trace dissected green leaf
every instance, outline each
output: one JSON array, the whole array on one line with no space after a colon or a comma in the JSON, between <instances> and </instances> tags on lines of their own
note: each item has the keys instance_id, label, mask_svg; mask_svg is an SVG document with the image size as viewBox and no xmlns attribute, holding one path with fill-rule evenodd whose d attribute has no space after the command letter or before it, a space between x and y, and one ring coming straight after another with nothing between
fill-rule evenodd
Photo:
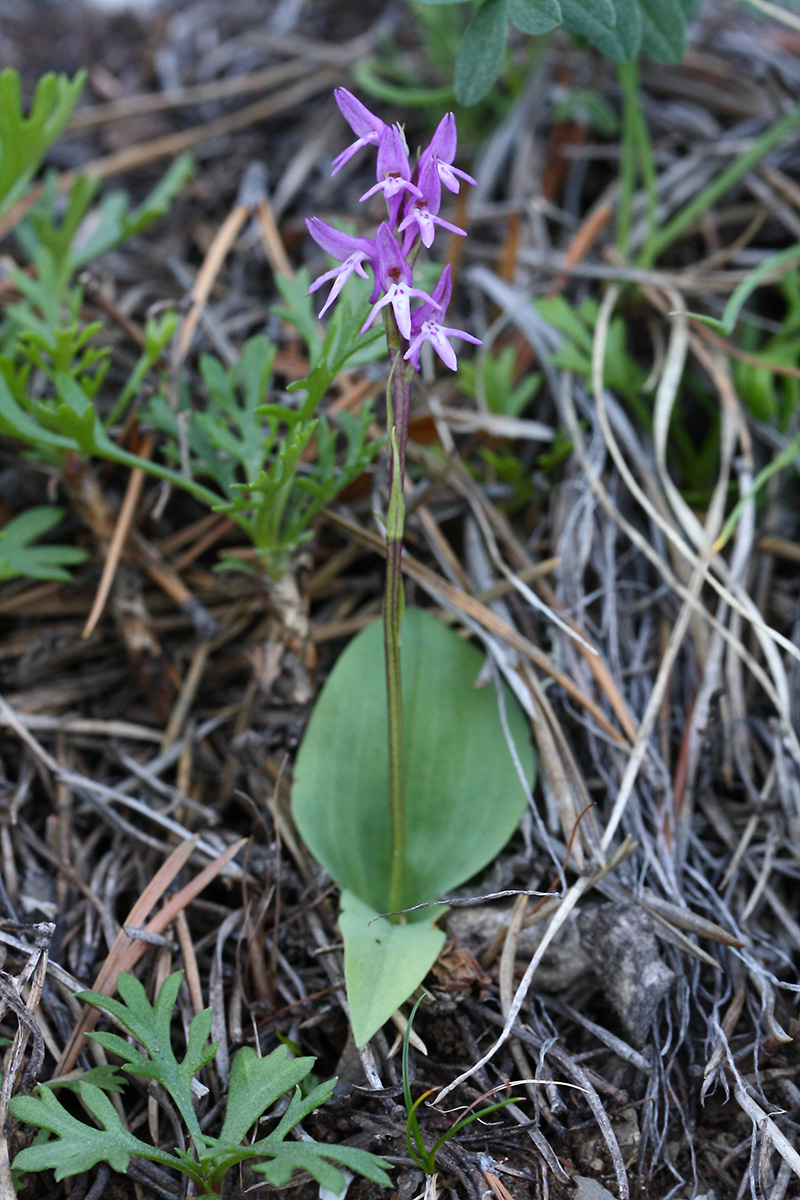
<instances>
[{"instance_id":1,"label":"dissected green leaf","mask_svg":"<svg viewBox=\"0 0 800 1200\"><path fill-rule=\"evenodd\" d=\"M174 161L156 186L136 208L130 210L130 199L126 192L114 191L103 196L91 225L85 236L79 235L71 248L72 268L76 270L129 239L143 232L155 222L167 214L180 191L194 173L193 158L186 153Z\"/></svg>"},{"instance_id":2,"label":"dissected green leaf","mask_svg":"<svg viewBox=\"0 0 800 1200\"><path fill-rule=\"evenodd\" d=\"M422 918L408 924L395 924L346 889L342 891L339 924L345 948L345 981L353 1035L358 1046L364 1045L391 1016L424 979L444 945L445 934L432 923L446 910L443 906L423 911Z\"/></svg>"},{"instance_id":3,"label":"dissected green leaf","mask_svg":"<svg viewBox=\"0 0 800 1200\"><path fill-rule=\"evenodd\" d=\"M500 721L495 686L476 687L484 656L427 611L411 608L402 625L402 661L406 778L403 907L437 899L443 892L465 881L490 862L510 837L526 805L526 795L513 764ZM386 709L382 625L377 621L352 640L338 660L315 707L296 761L292 805L297 826L312 852L337 882L379 913L388 911L390 836ZM526 773L533 774L529 729L515 699L503 688L506 717ZM332 754L331 747L347 746L347 754Z\"/></svg>"},{"instance_id":4,"label":"dissected green leaf","mask_svg":"<svg viewBox=\"0 0 800 1200\"><path fill-rule=\"evenodd\" d=\"M87 554L77 547L65 545L31 545L40 537L44 535L60 523L64 515L64 509L52 506L37 506L8 521L0 530L0 581L16 578L63 581L69 580L71 574L64 568L86 561Z\"/></svg>"},{"instance_id":5,"label":"dissected green leaf","mask_svg":"<svg viewBox=\"0 0 800 1200\"><path fill-rule=\"evenodd\" d=\"M14 69L8 68L0 72L0 214L6 211L21 197L50 147L66 125L83 88L87 71L80 71L71 81L65 76L48 73L39 80L27 118L23 115L19 74Z\"/></svg>"},{"instance_id":6,"label":"dissected green leaf","mask_svg":"<svg viewBox=\"0 0 800 1200\"><path fill-rule=\"evenodd\" d=\"M282 1142L271 1145L266 1139L259 1144L262 1153L270 1153L271 1161L251 1164L253 1171L263 1175L266 1181L276 1187L287 1183L295 1170L305 1170L322 1186L337 1196L342 1193L345 1181L341 1172L331 1166L329 1162L336 1162L385 1187L391 1186L392 1181L385 1171L388 1165L383 1159L359 1148L316 1143L308 1141Z\"/></svg>"},{"instance_id":7,"label":"dissected green leaf","mask_svg":"<svg viewBox=\"0 0 800 1200\"><path fill-rule=\"evenodd\" d=\"M508 19L519 30L530 35L540 35L546 33L560 25L562 21L562 12L558 0L509 0Z\"/></svg>"},{"instance_id":8,"label":"dissected green leaf","mask_svg":"<svg viewBox=\"0 0 800 1200\"><path fill-rule=\"evenodd\" d=\"M169 1161L170 1156L162 1153L137 1138L124 1127L114 1106L102 1090L90 1083L81 1082L78 1089L83 1102L100 1123L102 1128L89 1125L75 1117L63 1106L52 1090L41 1084L37 1089L38 1095L13 1097L9 1102L9 1108L17 1119L56 1134L55 1138L25 1148L16 1155L14 1162L15 1172L53 1170L57 1181L89 1170L101 1162L107 1162L114 1170L123 1173L127 1170L130 1154L138 1154L160 1162Z\"/></svg>"},{"instance_id":9,"label":"dissected green leaf","mask_svg":"<svg viewBox=\"0 0 800 1200\"><path fill-rule=\"evenodd\" d=\"M242 1047L235 1055L231 1070L225 1119L218 1141L225 1145L238 1145L248 1131L278 1098L301 1082L311 1071L316 1060L312 1057L290 1058L287 1047L282 1045L261 1059L251 1047Z\"/></svg>"},{"instance_id":10,"label":"dissected green leaf","mask_svg":"<svg viewBox=\"0 0 800 1200\"><path fill-rule=\"evenodd\" d=\"M81 992L77 998L111 1013L141 1044L147 1052L147 1058L121 1037L108 1033L96 1033L89 1035L105 1048L122 1057L127 1070L141 1076L158 1080L169 1092L195 1141L200 1144L204 1141L193 1106L191 1084L193 1076L215 1056L217 1043L207 1045L212 1019L211 1008L195 1015L190 1025L187 1050L183 1060L179 1062L172 1047L172 1022L175 1003L183 976L183 971L176 971L165 980L152 1006L144 989L137 977L124 973L118 975L117 986L122 1002L97 992Z\"/></svg>"},{"instance_id":11,"label":"dissected green leaf","mask_svg":"<svg viewBox=\"0 0 800 1200\"><path fill-rule=\"evenodd\" d=\"M457 101L462 104L473 104L486 95L500 72L505 51L508 10L508 0L485 0L473 16L464 34L455 69L455 92Z\"/></svg>"}]
</instances>

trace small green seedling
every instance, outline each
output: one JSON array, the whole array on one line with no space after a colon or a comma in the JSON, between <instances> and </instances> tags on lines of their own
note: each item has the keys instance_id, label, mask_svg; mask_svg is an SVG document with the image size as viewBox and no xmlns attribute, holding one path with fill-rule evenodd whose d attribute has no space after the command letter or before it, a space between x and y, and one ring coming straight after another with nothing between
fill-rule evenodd
<instances>
[{"instance_id":1,"label":"small green seedling","mask_svg":"<svg viewBox=\"0 0 800 1200\"><path fill-rule=\"evenodd\" d=\"M514 1096L469 1114L455 1123L438 1139L429 1151L425 1145L417 1117L417 1111L422 1103L432 1094L432 1089L425 1092L414 1101L411 1095L409 1065L409 1046L411 1031L415 1015L424 997L422 995L415 1003L408 1020L404 1034L402 1058L402 1070L404 1101L407 1115L406 1128L406 1141L409 1154L419 1167L428 1175L434 1175L436 1171L436 1155L444 1144L469 1124L486 1117L497 1110L517 1102Z\"/></svg>"},{"instance_id":2,"label":"small green seedling","mask_svg":"<svg viewBox=\"0 0 800 1200\"><path fill-rule=\"evenodd\" d=\"M178 1060L172 1045L174 1008L184 972L178 971L165 980L153 1006L137 978L122 973L117 983L121 1001L91 991L77 997L112 1014L144 1050L144 1054L118 1034L98 1033L89 1035L106 1050L119 1056L129 1074L161 1083L174 1104L191 1141L191 1149L166 1150L147 1144L129 1131L103 1089L81 1080L76 1088L84 1107L98 1124L91 1124L73 1115L46 1085L39 1085L37 1096L17 1096L8 1105L16 1118L55 1136L22 1149L13 1162L14 1175L52 1169L57 1181L85 1172L103 1161L120 1173L127 1171L131 1155L138 1155L190 1178L200 1197L219 1197L226 1173L244 1160L273 1187L285 1184L295 1170L305 1170L324 1187L341 1194L345 1179L333 1162L387 1187L390 1183L384 1159L357 1148L286 1139L302 1120L331 1097L336 1079L317 1085L304 1095L300 1087L316 1061L310 1057L292 1058L283 1044L263 1059L250 1047L240 1048L232 1062L225 1119L217 1137L203 1131L193 1100L193 1083L201 1070L214 1059L219 1043L207 1043L212 1023L211 1008L197 1014L190 1024L184 1060ZM287 1091L292 1093L284 1112L268 1136L259 1137L254 1129L266 1113ZM243 1141L252 1129L255 1140Z\"/></svg>"},{"instance_id":3,"label":"small green seedling","mask_svg":"<svg viewBox=\"0 0 800 1200\"><path fill-rule=\"evenodd\" d=\"M69 581L70 575L66 568L83 562L87 557L84 551L76 547L56 544L38 545L33 544L61 522L65 510L54 506L37 506L10 520L0 531L0 581L23 577L43 581Z\"/></svg>"}]
</instances>

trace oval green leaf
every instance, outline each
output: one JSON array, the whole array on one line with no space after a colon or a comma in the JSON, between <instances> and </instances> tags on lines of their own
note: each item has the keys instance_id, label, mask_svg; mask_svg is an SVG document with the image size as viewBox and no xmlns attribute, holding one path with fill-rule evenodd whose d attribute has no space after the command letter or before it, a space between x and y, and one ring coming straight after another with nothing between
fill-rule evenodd
<instances>
[{"instance_id":1,"label":"oval green leaf","mask_svg":"<svg viewBox=\"0 0 800 1200\"><path fill-rule=\"evenodd\" d=\"M530 35L537 36L546 33L559 26L562 21L561 9L558 0L509 0L508 18L513 25L522 32Z\"/></svg>"},{"instance_id":2,"label":"oval green leaf","mask_svg":"<svg viewBox=\"0 0 800 1200\"><path fill-rule=\"evenodd\" d=\"M456 63L454 82L456 99L461 104L468 105L475 104L489 92L499 73L502 66L507 34L507 10L508 0L486 0L475 12L465 32Z\"/></svg>"},{"instance_id":3,"label":"oval green leaf","mask_svg":"<svg viewBox=\"0 0 800 1200\"><path fill-rule=\"evenodd\" d=\"M520 820L528 799L514 766L502 728L495 686L476 687L484 656L426 610L410 608L402 625L402 661L406 781L403 907L433 901L486 866L504 846ZM382 623L377 621L352 640L338 660L318 700L297 757L291 806L296 824L309 849L337 883L380 914L388 911L390 833L386 703ZM516 700L504 685L503 692L507 722L529 782L534 778L529 726ZM424 909L408 920L430 921L430 913Z\"/></svg>"}]
</instances>

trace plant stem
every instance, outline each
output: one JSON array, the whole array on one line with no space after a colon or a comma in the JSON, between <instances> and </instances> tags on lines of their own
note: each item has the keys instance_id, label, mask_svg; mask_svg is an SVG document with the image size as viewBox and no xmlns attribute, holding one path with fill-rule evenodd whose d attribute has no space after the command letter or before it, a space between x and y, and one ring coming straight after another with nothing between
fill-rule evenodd
<instances>
[{"instance_id":1,"label":"plant stem","mask_svg":"<svg viewBox=\"0 0 800 1200\"><path fill-rule=\"evenodd\" d=\"M389 501L386 524L387 555L383 612L387 707L390 820L391 824L391 849L388 897L390 911L396 911L403 907L403 872L405 857L405 782L403 751L403 718L401 664L401 627L403 611L402 556L405 511L403 489L409 416L412 371L402 358L407 345L397 327L393 312L388 307L384 312L390 363L390 375L387 396L387 417L391 454L389 469Z\"/></svg>"}]
</instances>

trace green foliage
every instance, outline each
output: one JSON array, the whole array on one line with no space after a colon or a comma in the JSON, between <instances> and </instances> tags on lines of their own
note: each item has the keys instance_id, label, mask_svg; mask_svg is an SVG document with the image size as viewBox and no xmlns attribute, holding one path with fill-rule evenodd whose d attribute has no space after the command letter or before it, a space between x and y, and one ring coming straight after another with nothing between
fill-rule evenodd
<instances>
[{"instance_id":1,"label":"green foliage","mask_svg":"<svg viewBox=\"0 0 800 1200\"><path fill-rule=\"evenodd\" d=\"M735 364L736 391L757 419L775 426L782 432L788 431L800 403L800 380L790 375L778 375L769 367L741 361ZM741 339L743 348L751 352L766 363L795 368L800 364L800 274L796 268L787 274L778 286L786 307L779 333L763 341L753 325L745 325Z\"/></svg>"},{"instance_id":2,"label":"green foliage","mask_svg":"<svg viewBox=\"0 0 800 1200\"><path fill-rule=\"evenodd\" d=\"M558 122L577 121L605 137L615 137L619 129L619 121L616 113L604 96L592 89L576 89L569 92L555 103L553 114L554 120Z\"/></svg>"},{"instance_id":3,"label":"green foliage","mask_svg":"<svg viewBox=\"0 0 800 1200\"><path fill-rule=\"evenodd\" d=\"M318 407L342 367L370 350L376 339L357 336L365 315L350 303L340 302L323 337L319 332L308 296L308 275L301 271L296 281L283 281L282 289L288 308L280 314L298 329L308 346L311 369L308 378L291 385L289 391L298 393L298 406L266 402L276 347L261 335L246 341L239 363L228 369L214 356L202 356L199 369L208 395L203 411L194 409L185 393L178 413L173 412L163 395L157 395L146 409L145 419L167 435L165 454L177 464L181 462L181 447L188 458L190 477L212 480L218 493L210 506L229 515L249 536L260 562L270 575L278 577L285 571L292 552L312 535L309 526L320 510L367 468L380 448L380 442L369 442L370 409L366 406L357 418L345 412L337 417L338 431L325 415L317 415ZM302 455L315 439L315 457L306 463ZM225 567L242 566L238 559L224 560ZM340 453L338 430L342 432L344 445Z\"/></svg>"},{"instance_id":4,"label":"green foliage","mask_svg":"<svg viewBox=\"0 0 800 1200\"><path fill-rule=\"evenodd\" d=\"M0 531L0 581L21 577L39 580L69 580L71 574L64 568L86 561L86 553L75 547L64 545L33 545L36 541L60 523L64 515L64 509L51 506L37 506L10 520Z\"/></svg>"},{"instance_id":5,"label":"green foliage","mask_svg":"<svg viewBox=\"0 0 800 1200\"><path fill-rule=\"evenodd\" d=\"M514 377L516 373L517 357L513 346L504 346L494 354L479 355L474 361L464 360L459 364L458 381L461 388L466 394L479 401L483 401L491 412L508 417L519 417L538 392L542 382L541 374L532 372L515 384Z\"/></svg>"},{"instance_id":6,"label":"green foliage","mask_svg":"<svg viewBox=\"0 0 800 1200\"><path fill-rule=\"evenodd\" d=\"M430 1150L426 1148L417 1117L417 1110L431 1092L423 1093L416 1101L412 1101L410 1082L409 1061L409 1047L414 1018L423 999L424 995L415 1002L404 1031L402 1058L402 1073L404 1101L407 1115L406 1128L406 1143L411 1157L426 1174L433 1175L437 1172L436 1155L443 1145L462 1129L476 1120L481 1120L497 1110L517 1102L516 1098L511 1097L470 1114L455 1123L441 1135Z\"/></svg>"},{"instance_id":7,"label":"green foliage","mask_svg":"<svg viewBox=\"0 0 800 1200\"><path fill-rule=\"evenodd\" d=\"M408 914L402 923L377 916L388 911L391 844L386 702L381 623L376 621L353 640L339 658L315 707L296 761L292 805L297 826L315 857L343 889L343 911L340 923L345 944L345 975L355 1041L363 1045L421 981L441 948L443 937L432 923L442 910L426 908ZM426 611L410 608L402 624L402 673L405 780L405 857L402 874L402 908L427 903L473 876L493 859L514 831L526 804L525 791L515 770L498 713L498 698L494 687L475 687L484 656ZM534 775L529 731L516 701L504 687L502 694L508 723L528 780ZM347 754L331 754L336 746L347 746Z\"/></svg>"},{"instance_id":8,"label":"green foliage","mask_svg":"<svg viewBox=\"0 0 800 1200\"><path fill-rule=\"evenodd\" d=\"M19 75L14 69L8 68L0 72L0 215L7 211L25 192L49 149L66 125L83 88L87 72L81 71L71 81L65 76L48 73L39 80L27 118L23 113Z\"/></svg>"},{"instance_id":9,"label":"green foliage","mask_svg":"<svg viewBox=\"0 0 800 1200\"><path fill-rule=\"evenodd\" d=\"M503 449L496 452L483 445L479 452L493 480L506 486L510 494L509 498L504 505L505 510L511 514L517 512L533 499L536 489L530 469L511 449Z\"/></svg>"},{"instance_id":10,"label":"green foliage","mask_svg":"<svg viewBox=\"0 0 800 1200\"><path fill-rule=\"evenodd\" d=\"M541 316L554 328L564 335L564 342L553 358L555 364L576 373L590 383L592 378L592 354L595 326L600 305L590 297L577 306L573 306L561 295L535 300L534 305ZM605 385L625 398L646 429L651 427L650 413L641 398L646 375L627 349L627 331L625 317L620 315L612 320L608 334L603 377Z\"/></svg>"},{"instance_id":11,"label":"green foliage","mask_svg":"<svg viewBox=\"0 0 800 1200\"><path fill-rule=\"evenodd\" d=\"M107 192L95 206L99 180L79 176L70 189L64 207L55 173L48 177L42 195L24 220L15 227L15 236L33 270L11 269L11 280L24 299L6 307L3 340L7 347L9 336L34 330L43 336L53 336L54 331L77 324L83 297L82 289L72 283L77 272L98 257L144 231L164 216L194 169L190 156L183 156L175 161L149 195L135 208L131 210L129 197L122 191Z\"/></svg>"},{"instance_id":12,"label":"green foliage","mask_svg":"<svg viewBox=\"0 0 800 1200\"><path fill-rule=\"evenodd\" d=\"M489 92L502 67L509 23L523 33L536 36L545 34L561 26L573 35L583 37L604 54L618 62L629 62L643 52L666 62L679 62L684 52L686 27L697 6L697 0L485 0L475 7L462 39L455 70L455 98L464 105L475 104ZM428 5L457 4L465 0L420 0Z\"/></svg>"},{"instance_id":13,"label":"green foliage","mask_svg":"<svg viewBox=\"0 0 800 1200\"><path fill-rule=\"evenodd\" d=\"M121 1174L127 1171L131 1155L138 1155L188 1176L202 1196L219 1195L226 1172L237 1163L253 1159L252 1167L274 1185L286 1182L295 1170L307 1170L321 1185L341 1192L343 1177L331 1163L338 1163L382 1185L389 1185L385 1161L361 1149L284 1140L295 1126L330 1097L336 1080L327 1081L303 1096L300 1085L316 1062L312 1057L292 1058L284 1045L262 1059L249 1047L240 1048L232 1063L226 1112L221 1132L215 1137L202 1132L192 1099L192 1081L215 1056L218 1043L208 1044L212 1015L210 1008L196 1015L190 1024L185 1055L180 1061L171 1046L174 1011L183 973L178 971L165 980L152 1006L139 980L122 973L117 983L121 1001L90 991L77 997L112 1014L143 1048L144 1053L118 1034L100 1033L89 1035L107 1050L122 1058L127 1073L159 1082L173 1101L191 1138L192 1152L158 1149L131 1134L103 1090L84 1076L75 1087L86 1110L99 1123L99 1128L73 1115L46 1085L38 1086L38 1095L12 1098L9 1108L18 1119L55 1135L22 1150L13 1162L14 1175L52 1169L57 1181L82 1173L104 1161ZM243 1139L283 1094L292 1092L287 1109L270 1135L244 1145Z\"/></svg>"}]
</instances>

